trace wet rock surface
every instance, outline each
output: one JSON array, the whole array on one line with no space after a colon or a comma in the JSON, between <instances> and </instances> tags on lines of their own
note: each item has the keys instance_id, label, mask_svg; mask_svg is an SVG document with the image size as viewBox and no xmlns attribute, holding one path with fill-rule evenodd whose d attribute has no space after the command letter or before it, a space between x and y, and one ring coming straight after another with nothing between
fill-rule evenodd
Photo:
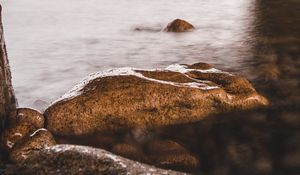
<instances>
[{"instance_id":1,"label":"wet rock surface","mask_svg":"<svg viewBox=\"0 0 300 175\"><path fill-rule=\"evenodd\" d=\"M26 159L30 157L33 153L34 152L38 151L47 147L53 146L57 143L56 142L54 138L50 132L45 129L39 129L16 144L13 148L10 154L10 160L15 163L19 162L26 161Z\"/></svg>"},{"instance_id":2,"label":"wet rock surface","mask_svg":"<svg viewBox=\"0 0 300 175\"><path fill-rule=\"evenodd\" d=\"M247 109L259 106L267 105L268 101L262 96L258 94L252 86L245 78L215 69L204 63L199 63L195 65L171 65L165 69L157 70L141 70L130 68L123 68L110 70L93 74L55 102L45 111L44 115L47 121L46 127L56 135L78 135L91 134L96 132L111 131L135 127L147 127L147 128L198 121L210 115L237 109Z\"/></svg>"},{"instance_id":3,"label":"wet rock surface","mask_svg":"<svg viewBox=\"0 0 300 175\"><path fill-rule=\"evenodd\" d=\"M185 32L190 31L195 29L195 27L191 24L184 20L180 19L175 19L175 20L168 24L168 25L165 29L165 31L170 32Z\"/></svg>"},{"instance_id":4,"label":"wet rock surface","mask_svg":"<svg viewBox=\"0 0 300 175\"><path fill-rule=\"evenodd\" d=\"M99 149L84 146L64 145L57 145L52 147L41 150L43 151L36 152L24 162L20 163L13 167L8 168L7 172L11 174L21 172L25 175L28 174L46 174L50 175L67 174L110 174L108 175L117 174L159 174L171 174L178 175L183 173L168 170L164 170L132 161L115 155L109 152Z\"/></svg>"}]
</instances>

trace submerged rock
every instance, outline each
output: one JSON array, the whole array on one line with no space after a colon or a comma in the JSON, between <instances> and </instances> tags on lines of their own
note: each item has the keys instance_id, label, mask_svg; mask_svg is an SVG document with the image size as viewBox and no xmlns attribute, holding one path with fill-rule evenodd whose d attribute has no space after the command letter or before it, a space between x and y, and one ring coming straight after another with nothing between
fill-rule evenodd
<instances>
[{"instance_id":1,"label":"submerged rock","mask_svg":"<svg viewBox=\"0 0 300 175\"><path fill-rule=\"evenodd\" d=\"M10 160L15 163L23 161L30 157L33 152L38 151L47 147L54 146L56 143L51 133L45 129L39 129L29 136L23 139L14 146L10 154Z\"/></svg>"},{"instance_id":2,"label":"submerged rock","mask_svg":"<svg viewBox=\"0 0 300 175\"><path fill-rule=\"evenodd\" d=\"M56 101L45 111L44 115L47 120L47 128L56 135L77 135L92 134L96 132L111 131L128 128L145 127L149 128L197 121L213 114L239 109L247 109L268 104L267 99L257 93L249 82L245 78L221 71L210 66L204 63L200 63L193 65L171 65L165 69L147 70L142 70L131 68L119 68L93 74L66 94Z\"/></svg>"},{"instance_id":3,"label":"submerged rock","mask_svg":"<svg viewBox=\"0 0 300 175\"><path fill-rule=\"evenodd\" d=\"M175 20L168 24L168 25L165 29L165 31L170 32L185 32L195 29L193 25L184 20L180 19L175 19Z\"/></svg>"},{"instance_id":4,"label":"submerged rock","mask_svg":"<svg viewBox=\"0 0 300 175\"><path fill-rule=\"evenodd\" d=\"M101 174L106 175L139 174L147 174L151 175L158 174L168 174L175 175L184 174L177 172L168 170L164 170L160 169L150 166L126 159L115 155L109 152L99 149L84 146L66 145L57 145L52 147L44 149L31 155L30 157L12 169L7 170L13 173L16 172L21 172L25 175L38 174L56 175L65 174Z\"/></svg>"}]
</instances>

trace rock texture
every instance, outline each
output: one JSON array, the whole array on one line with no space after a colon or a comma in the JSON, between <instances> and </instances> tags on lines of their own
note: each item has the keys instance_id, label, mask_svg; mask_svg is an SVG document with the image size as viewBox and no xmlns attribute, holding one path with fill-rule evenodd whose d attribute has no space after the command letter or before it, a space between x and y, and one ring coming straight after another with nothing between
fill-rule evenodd
<instances>
[{"instance_id":1,"label":"rock texture","mask_svg":"<svg viewBox=\"0 0 300 175\"><path fill-rule=\"evenodd\" d=\"M194 29L195 29L193 25L184 20L180 19L175 19L175 20L168 24L168 25L165 29L165 31L170 32L185 32L190 31Z\"/></svg>"},{"instance_id":2,"label":"rock texture","mask_svg":"<svg viewBox=\"0 0 300 175\"><path fill-rule=\"evenodd\" d=\"M115 155L109 152L99 149L84 146L64 145L57 145L52 147L41 150L43 151L36 152L27 159L13 168L8 170L12 174L16 172L22 172L23 175L32 175L30 174L42 175L46 174L49 175L78 174L101 174L105 175L140 174L147 174L151 175L164 174L176 175L183 174L178 172L160 169L129 160Z\"/></svg>"},{"instance_id":3,"label":"rock texture","mask_svg":"<svg viewBox=\"0 0 300 175\"><path fill-rule=\"evenodd\" d=\"M37 128L43 128L45 120L43 114L42 114L38 111L34 109L28 108L18 108L17 110L17 114L16 121L17 123L21 123L25 122L30 123Z\"/></svg>"},{"instance_id":4,"label":"rock texture","mask_svg":"<svg viewBox=\"0 0 300 175\"><path fill-rule=\"evenodd\" d=\"M54 138L50 132L45 129L40 129L23 139L14 146L10 154L10 160L15 163L24 161L28 158L33 154L33 152L41 150L47 147L53 146L56 145L55 139Z\"/></svg>"},{"instance_id":5,"label":"rock texture","mask_svg":"<svg viewBox=\"0 0 300 175\"><path fill-rule=\"evenodd\" d=\"M14 93L14 92L11 81L11 74L7 56L6 47L4 39L3 31L2 18L2 8L0 4L0 135L2 131L3 131L6 124L5 123L8 117L15 117L16 101Z\"/></svg>"},{"instance_id":6,"label":"rock texture","mask_svg":"<svg viewBox=\"0 0 300 175\"><path fill-rule=\"evenodd\" d=\"M92 134L96 132L111 131L122 129L140 127L147 127L147 128L198 121L210 115L237 109L247 109L268 104L267 100L256 92L252 86L245 78L218 70L205 63L199 63L194 65L171 65L165 69L149 70L140 70L132 68L123 68L110 70L93 74L66 94L56 101L45 111L44 115L47 121L46 127L56 135L77 135Z\"/></svg>"},{"instance_id":7,"label":"rock texture","mask_svg":"<svg viewBox=\"0 0 300 175\"><path fill-rule=\"evenodd\" d=\"M191 154L181 145L171 140L157 140L147 145L148 149L147 154L148 159L147 163L154 165L161 168L187 172L194 173L198 170L200 165L199 161L196 157Z\"/></svg>"},{"instance_id":8,"label":"rock texture","mask_svg":"<svg viewBox=\"0 0 300 175\"><path fill-rule=\"evenodd\" d=\"M16 143L20 141L25 138L25 137L29 135L37 129L32 124L25 122L24 122L6 129L2 136L2 144L3 148L4 148L8 151L10 151Z\"/></svg>"},{"instance_id":9,"label":"rock texture","mask_svg":"<svg viewBox=\"0 0 300 175\"><path fill-rule=\"evenodd\" d=\"M145 156L141 149L138 147L136 145L123 143L124 144L117 144L113 146L111 152L113 152L115 154L128 158L132 160L135 160L141 162L141 161L145 161Z\"/></svg>"}]
</instances>

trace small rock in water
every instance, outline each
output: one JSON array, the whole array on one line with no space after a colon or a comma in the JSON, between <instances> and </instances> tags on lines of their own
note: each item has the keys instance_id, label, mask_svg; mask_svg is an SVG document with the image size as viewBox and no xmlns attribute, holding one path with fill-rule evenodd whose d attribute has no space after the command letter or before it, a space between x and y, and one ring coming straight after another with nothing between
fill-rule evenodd
<instances>
[{"instance_id":1,"label":"small rock in water","mask_svg":"<svg viewBox=\"0 0 300 175\"><path fill-rule=\"evenodd\" d=\"M15 163L24 161L25 160L29 157L31 156L31 155L34 151L38 151L42 149L47 147L54 146L56 143L54 139L54 138L50 132L43 128L41 129L39 129L29 136L23 139L14 146L10 154L10 160Z\"/></svg>"},{"instance_id":2,"label":"small rock in water","mask_svg":"<svg viewBox=\"0 0 300 175\"><path fill-rule=\"evenodd\" d=\"M165 29L165 31L170 32L185 32L190 31L195 29L193 25L184 20L180 19L175 19L175 20L168 24L168 25Z\"/></svg>"},{"instance_id":3,"label":"small rock in water","mask_svg":"<svg viewBox=\"0 0 300 175\"><path fill-rule=\"evenodd\" d=\"M17 118L16 116L17 123L21 123L25 122L30 123L36 127L37 128L43 128L44 126L44 119L45 121L43 114L42 115L39 111L29 108L18 108L17 111Z\"/></svg>"}]
</instances>

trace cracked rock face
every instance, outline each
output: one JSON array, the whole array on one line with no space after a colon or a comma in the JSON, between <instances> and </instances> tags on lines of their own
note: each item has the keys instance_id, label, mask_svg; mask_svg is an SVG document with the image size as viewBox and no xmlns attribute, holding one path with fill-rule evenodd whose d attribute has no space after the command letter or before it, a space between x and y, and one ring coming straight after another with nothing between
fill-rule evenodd
<instances>
[{"instance_id":1,"label":"cracked rock face","mask_svg":"<svg viewBox=\"0 0 300 175\"><path fill-rule=\"evenodd\" d=\"M140 174L147 174L151 175L158 174L168 174L175 175L184 174L177 172L168 170L164 170L160 169L123 158L101 149L97 149L85 146L65 145L55 145L57 146L50 147L34 153L25 161L10 169L7 170L12 173L17 172L21 172L25 175L38 174L36 175L43 174L53 175L68 174L101 174L105 175Z\"/></svg>"},{"instance_id":2,"label":"cracked rock face","mask_svg":"<svg viewBox=\"0 0 300 175\"><path fill-rule=\"evenodd\" d=\"M45 111L44 115L47 121L46 126L53 134L63 136L92 134L96 132L111 131L122 129L140 127L149 128L198 121L210 115L238 109L240 110L252 108L269 104L267 99L257 93L253 87L245 78L215 69L210 65L203 63L198 63L193 65L172 65L164 69L146 70L142 70L131 68L120 68L92 74L81 83L76 86L69 92L56 101Z\"/></svg>"}]
</instances>

